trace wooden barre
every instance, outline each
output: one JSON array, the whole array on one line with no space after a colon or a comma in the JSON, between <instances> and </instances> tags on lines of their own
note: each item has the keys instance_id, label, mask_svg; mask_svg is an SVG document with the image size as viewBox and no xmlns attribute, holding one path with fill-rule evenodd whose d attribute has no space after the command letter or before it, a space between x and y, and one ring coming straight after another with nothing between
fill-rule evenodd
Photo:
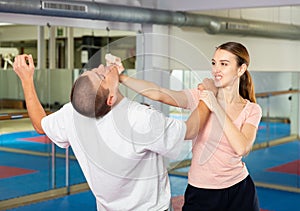
<instances>
[{"instance_id":1,"label":"wooden barre","mask_svg":"<svg viewBox=\"0 0 300 211\"><path fill-rule=\"evenodd\" d=\"M29 116L27 112L18 112L14 113L5 113L1 114L0 112L0 120L12 120L16 119L29 118ZM50 111L46 111L46 113L47 115L53 113Z\"/></svg>"},{"instance_id":2,"label":"wooden barre","mask_svg":"<svg viewBox=\"0 0 300 211\"><path fill-rule=\"evenodd\" d=\"M15 113L7 113L1 114L0 112L0 120L12 120L17 119L28 118L29 116L27 112L19 112ZM258 98L262 98L267 97L280 95L287 94L300 93L300 90L286 90L282 91L277 91L269 92L257 93L256 96ZM46 113L47 115L53 113L50 111L46 111Z\"/></svg>"},{"instance_id":3,"label":"wooden barre","mask_svg":"<svg viewBox=\"0 0 300 211\"><path fill-rule=\"evenodd\" d=\"M283 91L276 91L270 92L258 93L257 92L256 97L261 98L267 97L280 95L287 94L299 93L300 91L300 90L285 90Z\"/></svg>"}]
</instances>

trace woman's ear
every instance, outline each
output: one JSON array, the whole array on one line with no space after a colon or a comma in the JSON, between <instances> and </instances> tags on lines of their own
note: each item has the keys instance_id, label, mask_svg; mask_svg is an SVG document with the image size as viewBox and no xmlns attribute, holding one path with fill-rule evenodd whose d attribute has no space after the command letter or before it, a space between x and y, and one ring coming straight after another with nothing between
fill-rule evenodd
<instances>
[{"instance_id":1,"label":"woman's ear","mask_svg":"<svg viewBox=\"0 0 300 211\"><path fill-rule=\"evenodd\" d=\"M246 64L243 64L239 67L238 71L238 75L239 77L242 76L247 69L247 65Z\"/></svg>"}]
</instances>

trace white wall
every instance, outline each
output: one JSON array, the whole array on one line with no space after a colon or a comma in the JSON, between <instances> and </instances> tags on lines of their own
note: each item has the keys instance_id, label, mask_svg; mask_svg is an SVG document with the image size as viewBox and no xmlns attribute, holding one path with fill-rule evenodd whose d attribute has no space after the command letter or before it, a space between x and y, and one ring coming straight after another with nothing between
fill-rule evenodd
<instances>
[{"instance_id":1,"label":"white wall","mask_svg":"<svg viewBox=\"0 0 300 211\"><path fill-rule=\"evenodd\" d=\"M175 27L171 27L171 36L177 39L172 38L172 42L171 46L172 57L181 58L185 61L188 61L188 64L192 69L197 68L205 69L210 63L215 47L227 41L234 41L243 43L248 49L250 56L250 63L249 70L256 71L300 71L300 64L298 61L300 54L300 41L296 41L277 39L247 37L223 35L210 35L201 30L193 30ZM172 69L180 69L185 65L176 63L172 63ZM186 44L183 45L185 40Z\"/></svg>"},{"instance_id":2,"label":"white wall","mask_svg":"<svg viewBox=\"0 0 300 211\"><path fill-rule=\"evenodd\" d=\"M201 29L182 27L170 27L170 56L171 58L170 69L182 69L206 71L210 69L210 63L215 47L227 41L234 41L243 43L247 48L250 54L251 60L249 69L252 73L257 93L269 91L276 91L287 90L290 88L300 88L292 85L292 72L300 72L300 64L299 60L300 54L300 41L279 39L275 39L235 35L225 35L221 34L215 35L210 35ZM213 15L215 16L250 20L269 21L267 22L300 25L300 16L299 7L288 7L259 8L226 10L219 10L203 12L201 14ZM292 119L294 115L299 113L299 103L296 97L289 101L289 95L281 95L283 96L270 97L268 102L266 99L257 99L261 103L263 108L263 114L266 115L268 111L272 117L288 117ZM294 110L296 106L298 110ZM159 33L159 26L157 28ZM254 74L256 72L260 73Z\"/></svg>"},{"instance_id":3,"label":"white wall","mask_svg":"<svg viewBox=\"0 0 300 211\"><path fill-rule=\"evenodd\" d=\"M37 32L38 27L35 25L9 25L5 26L1 26L0 29L0 42L9 41L20 41L33 40L37 40L38 30ZM106 29L102 29L78 28L74 28L74 37L81 37L86 35L93 36L91 35L98 36L108 36L112 37L119 36L131 36L135 35L135 32L133 31L110 30L109 33ZM45 26L45 39L49 39L49 28ZM66 37L66 27L59 27L62 28L64 33L62 37Z\"/></svg>"},{"instance_id":4,"label":"white wall","mask_svg":"<svg viewBox=\"0 0 300 211\"><path fill-rule=\"evenodd\" d=\"M243 43L248 49L250 54L251 60L249 70L253 72L261 71L268 72L289 72L291 71L300 72L300 64L299 60L300 52L300 41L279 39L262 38L254 37L231 35L209 35L200 28L158 26L155 25L153 32L162 35L160 40L155 40L153 50L159 49L166 56L171 59L167 62L163 59L155 59L154 68L161 68L160 62L163 61L163 70L181 69L210 71L210 61L214 51L215 47L227 41L235 41ZM260 8L212 11L207 12L204 14L234 18L239 18L253 20L269 21L270 22L300 25L300 13L298 7L278 7L276 8ZM26 26L23 25L19 26L12 26L0 27L0 41L17 40L36 39L37 33L37 27L28 25ZM93 29L94 25L86 25L87 29L82 25L74 31L75 37L83 35L107 35L106 27L110 24L102 22L102 28ZM290 87L291 81L279 74L272 74L273 80L277 83L275 85L277 89ZM136 28L131 31L121 31L124 27L124 23L123 26L119 27L120 31L115 30L110 31L110 36L118 35L133 35L137 33ZM275 87L269 85L265 82L262 87L259 81L257 84L257 92L262 92L267 90L271 90L275 91ZM276 111L283 111L282 115L289 114L288 107L280 106L279 107L273 112L275 116L281 116ZM70 20L66 21L61 21L62 25L70 24ZM13 18L10 16L5 14L6 18ZM118 29L117 24L114 24L115 29ZM14 16L14 21L16 21L17 16ZM264 77L268 77L267 72ZM34 19L31 17L32 24ZM289 105L290 101L285 102ZM25 23L25 20L20 21Z\"/></svg>"},{"instance_id":5,"label":"white wall","mask_svg":"<svg viewBox=\"0 0 300 211\"><path fill-rule=\"evenodd\" d=\"M170 31L170 35L184 40L200 51L209 58L209 61L216 46L227 41L234 41L241 42L248 48L251 58L250 70L257 71L300 71L300 63L297 61L300 54L300 40L270 39L272 38L260 38L247 36L233 35L224 35L220 34L216 35L209 35L201 29L182 27L181 28L175 27L171 27ZM229 18L263 21L274 23L291 24L300 27L300 7L284 6L286 7L256 8L224 10L220 10L201 12L201 14ZM180 54L186 49L187 55L191 51L191 47L187 45L184 49L182 45L175 42L171 45L173 54ZM191 62L192 67L198 67L199 61L198 64ZM175 69L180 66L173 64ZM194 49L192 54L194 54Z\"/></svg>"},{"instance_id":6,"label":"white wall","mask_svg":"<svg viewBox=\"0 0 300 211\"><path fill-rule=\"evenodd\" d=\"M170 55L171 60L170 65L170 69L182 69L206 71L210 69L210 62L216 46L228 41L234 41L243 43L249 51L251 60L249 69L253 77L257 93L269 91L278 91L287 90L291 88L296 89L300 87L293 87L295 83L292 82L296 72L296 76L299 77L300 71L300 40L294 40L276 39L256 37L218 34L219 35L210 35L201 29L183 27L170 27L169 31ZM299 25L300 21L300 13L298 8L286 7L281 8L259 9L235 10L217 11L209 12L206 14L235 18L255 19L258 20ZM271 117L287 117L294 121L298 119L299 109L298 95L293 94L292 101L288 98L292 95L284 95L261 99L257 101L262 105L264 117L268 111ZM157 33L160 33L160 27L157 27Z\"/></svg>"},{"instance_id":7,"label":"white wall","mask_svg":"<svg viewBox=\"0 0 300 211\"><path fill-rule=\"evenodd\" d=\"M58 101L60 104L64 104L69 101L70 97L71 88L73 81L73 75L72 71L68 70L59 69L57 70L36 70L35 75L35 85L40 101L44 104L52 104ZM12 69L4 70L0 68L0 99L6 99L4 98L13 99L24 99L24 96L21 84L19 79Z\"/></svg>"}]
</instances>

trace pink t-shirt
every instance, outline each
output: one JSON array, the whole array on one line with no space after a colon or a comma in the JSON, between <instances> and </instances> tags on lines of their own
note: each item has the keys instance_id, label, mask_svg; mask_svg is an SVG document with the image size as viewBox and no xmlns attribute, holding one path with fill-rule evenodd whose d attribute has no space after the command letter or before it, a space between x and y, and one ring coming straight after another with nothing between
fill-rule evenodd
<instances>
[{"instance_id":1,"label":"pink t-shirt","mask_svg":"<svg viewBox=\"0 0 300 211\"><path fill-rule=\"evenodd\" d=\"M188 182L193 186L201 188L216 189L226 188L238 183L248 176L249 173L245 164L242 160L242 156L236 154L230 145L223 131L222 127L216 119L215 113L212 113L209 118L207 123L202 133L199 133L197 137L193 141L192 153L193 153L189 174L188 172ZM258 104L248 101L245 107L234 122L237 128L241 128L246 123L251 124L258 127L262 114L261 108ZM199 101L199 90L196 89L184 90L188 96L189 102L188 109L194 110L197 106Z\"/></svg>"}]
</instances>

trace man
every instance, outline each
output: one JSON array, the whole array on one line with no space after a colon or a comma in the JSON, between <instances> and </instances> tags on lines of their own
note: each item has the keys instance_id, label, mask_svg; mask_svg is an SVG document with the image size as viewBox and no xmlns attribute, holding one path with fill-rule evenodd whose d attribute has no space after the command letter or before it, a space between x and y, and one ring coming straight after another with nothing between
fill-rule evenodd
<instances>
[{"instance_id":1,"label":"man","mask_svg":"<svg viewBox=\"0 0 300 211\"><path fill-rule=\"evenodd\" d=\"M170 186L166 168L163 161L163 156L176 157L179 153L184 140L194 138L198 133L209 113L208 109L200 103L198 108L192 114L189 119L185 122L165 117L162 113L136 102L131 101L122 95L119 90L119 73L120 65L112 65L108 67L100 66L84 73L76 80L72 88L71 101L65 105L59 110L47 116L38 99L33 82L34 68L33 60L31 55L20 55L15 58L14 70L21 80L29 116L35 129L38 133L45 134L58 146L64 148L71 146L80 165L91 190L96 197L98 210L167 210L170 202ZM202 114L198 116L198 110L201 110Z\"/></svg>"}]
</instances>

